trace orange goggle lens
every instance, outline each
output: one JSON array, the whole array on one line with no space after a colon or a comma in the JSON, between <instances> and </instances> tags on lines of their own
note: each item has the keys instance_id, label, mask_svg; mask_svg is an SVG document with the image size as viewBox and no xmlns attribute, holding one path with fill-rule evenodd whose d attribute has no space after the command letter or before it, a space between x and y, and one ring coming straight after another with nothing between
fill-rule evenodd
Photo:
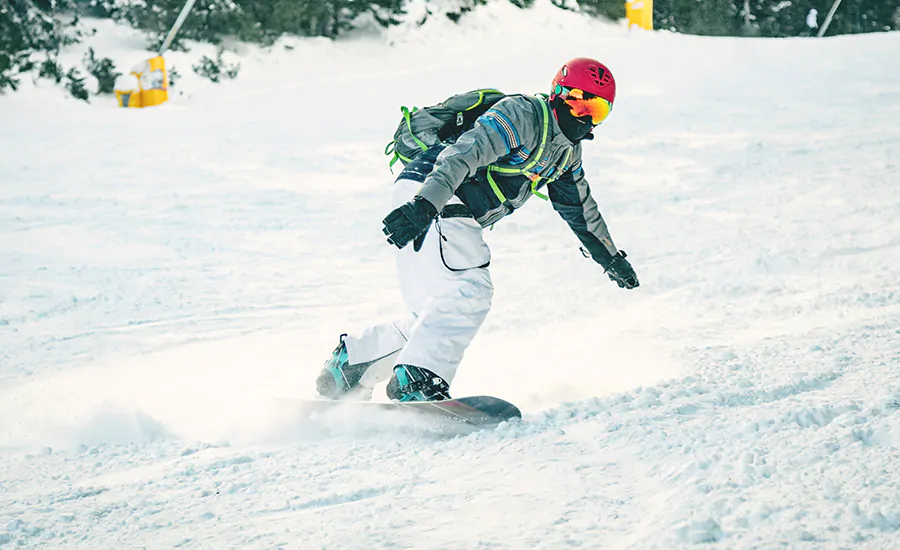
<instances>
[{"instance_id":1,"label":"orange goggle lens","mask_svg":"<svg viewBox=\"0 0 900 550\"><path fill-rule=\"evenodd\" d=\"M612 108L612 104L608 101L598 96L593 96L585 97L586 94L582 91L577 89L569 89L563 97L563 99L570 108L572 115L576 117L590 116L594 125L598 125L604 121L608 116Z\"/></svg>"}]
</instances>

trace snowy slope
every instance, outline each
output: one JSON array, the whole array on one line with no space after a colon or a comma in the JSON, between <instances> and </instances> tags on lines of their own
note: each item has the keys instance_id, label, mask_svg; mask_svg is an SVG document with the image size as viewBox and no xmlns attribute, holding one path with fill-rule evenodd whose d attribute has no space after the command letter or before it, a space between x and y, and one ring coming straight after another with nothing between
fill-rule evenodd
<instances>
[{"instance_id":1,"label":"snowy slope","mask_svg":"<svg viewBox=\"0 0 900 550\"><path fill-rule=\"evenodd\" d=\"M190 77L187 67L208 48L166 55L182 72L181 93L163 108L133 111L76 102L42 82L0 102L0 547L93 548L693 548L898 548L900 539L900 74L895 69L900 33L803 40L715 39L657 33L630 35L617 25L588 20L540 2L524 12L500 1L474 11L460 27L433 16L425 25L339 41L285 40L271 50L240 46L241 78L218 86ZM494 86L506 91L543 92L560 62L577 55L599 56L614 69L620 90L615 112L585 149L586 171L618 245L629 252L643 286L623 293L577 252L577 241L549 206L537 200L486 235L494 254L495 306L460 370L453 392L498 394L521 406L525 422L450 440L341 411L319 422L304 421L270 395L313 395L313 379L341 333L402 314L390 248L379 231L392 179L381 151L397 123L399 105L426 105L464 88ZM126 66L142 57L139 36L106 22L90 22L118 64ZM63 54L80 60L85 43Z\"/></svg>"}]
</instances>

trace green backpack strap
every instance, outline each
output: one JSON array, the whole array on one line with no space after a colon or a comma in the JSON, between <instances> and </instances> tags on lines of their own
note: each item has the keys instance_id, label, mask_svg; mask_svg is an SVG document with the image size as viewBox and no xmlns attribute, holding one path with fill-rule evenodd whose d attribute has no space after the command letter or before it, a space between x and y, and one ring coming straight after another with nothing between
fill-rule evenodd
<instances>
[{"instance_id":1,"label":"green backpack strap","mask_svg":"<svg viewBox=\"0 0 900 550\"><path fill-rule=\"evenodd\" d=\"M393 166L398 160L402 160L405 164L412 160L402 155L396 150L396 146L397 140L393 140L386 145L384 152L385 155L393 155L389 163L389 168L392 174L393 172Z\"/></svg>"},{"instance_id":2,"label":"green backpack strap","mask_svg":"<svg viewBox=\"0 0 900 550\"><path fill-rule=\"evenodd\" d=\"M511 175L519 175L523 174L535 166L542 156L546 146L549 126L549 111L545 101L541 101L540 104L542 109L543 119L541 138L537 153L533 157L531 161L524 168L505 168L489 165L486 172L487 179L494 193L503 205L508 202L492 175L492 172ZM537 191L537 186L542 178L538 177L532 180L532 193L545 200L549 200L547 196ZM567 154L566 162L569 160Z\"/></svg>"},{"instance_id":3,"label":"green backpack strap","mask_svg":"<svg viewBox=\"0 0 900 550\"><path fill-rule=\"evenodd\" d=\"M411 125L411 115L416 112L419 108L415 107L411 110L405 106L401 106L401 111L406 122L410 135L419 148L423 151L427 151L428 147L426 144L414 135Z\"/></svg>"},{"instance_id":4,"label":"green backpack strap","mask_svg":"<svg viewBox=\"0 0 900 550\"><path fill-rule=\"evenodd\" d=\"M386 144L384 151L384 155L393 155L389 163L389 167L392 173L394 164L399 160L404 163L408 163L412 160L401 154L397 150L397 141L396 139ZM424 151L428 149L427 145L414 135L411 124L411 115L419 110L416 106L411 110L405 106L401 106L401 112L405 121L410 134L418 147Z\"/></svg>"}]
</instances>

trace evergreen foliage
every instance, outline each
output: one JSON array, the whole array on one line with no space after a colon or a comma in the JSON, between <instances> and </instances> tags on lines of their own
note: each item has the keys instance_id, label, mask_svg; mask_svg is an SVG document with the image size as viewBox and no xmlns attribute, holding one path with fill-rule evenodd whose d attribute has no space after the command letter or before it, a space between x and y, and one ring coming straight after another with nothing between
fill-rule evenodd
<instances>
[{"instance_id":1,"label":"evergreen foliage","mask_svg":"<svg viewBox=\"0 0 900 550\"><path fill-rule=\"evenodd\" d=\"M22 73L38 67L40 75L60 82L68 78L66 86L81 95L77 74L58 66L55 60L60 47L76 39L57 16L63 12L113 18L148 32L154 45L161 43L183 7L185 0L0 0L0 92L17 87ZM404 13L405 0L197 0L178 37L217 44L225 37L267 44L283 34L335 38L359 25L377 24L383 26L397 24ZM818 31L807 26L806 18L811 9L818 10L818 24L822 24L834 0L654 0L654 24L656 28L691 34L779 37L813 35ZM828 30L827 35L900 30L900 0L843 0ZM625 16L624 0L551 0L557 7L616 20ZM99 93L110 93L117 74L111 61L105 58L96 59L92 51L85 61L87 71L99 80ZM457 22L477 6L491 2L508 1L522 8L529 8L535 0L459 0L456 11L444 12ZM216 60L206 58L194 69L212 79L226 78L238 68L225 66L219 54Z\"/></svg>"},{"instance_id":2,"label":"evergreen foliage","mask_svg":"<svg viewBox=\"0 0 900 550\"><path fill-rule=\"evenodd\" d=\"M216 59L214 60L204 55L201 59L199 64L192 67L195 73L212 81L217 84L223 78L232 79L237 77L240 68L240 64L228 64L224 61L223 56L224 50L220 47L217 51Z\"/></svg>"},{"instance_id":3,"label":"evergreen foliage","mask_svg":"<svg viewBox=\"0 0 900 550\"><path fill-rule=\"evenodd\" d=\"M602 16L614 20L623 19L626 15L625 4L624 0L579 0L578 4L582 11L593 16Z\"/></svg>"},{"instance_id":4,"label":"evergreen foliage","mask_svg":"<svg viewBox=\"0 0 900 550\"><path fill-rule=\"evenodd\" d=\"M47 52L55 56L58 52L60 47L68 43L64 31L63 25L54 18L54 13L66 6L62 1L52 0L33 1L29 0L0 0L0 94L6 88L16 89L19 82L18 74L31 69L34 65L30 58L33 52Z\"/></svg>"},{"instance_id":5,"label":"evergreen foliage","mask_svg":"<svg viewBox=\"0 0 900 550\"><path fill-rule=\"evenodd\" d=\"M370 15L379 25L386 26L399 23L398 17L403 14L403 0L237 0L246 16L253 22L254 27L261 36L271 38L285 33L303 36L318 36L334 38L345 32L353 29L357 18L362 15Z\"/></svg>"},{"instance_id":6,"label":"evergreen foliage","mask_svg":"<svg viewBox=\"0 0 900 550\"><path fill-rule=\"evenodd\" d=\"M48 57L40 64L39 73L39 78L45 78L54 80L56 83L60 83L65 75L64 71L61 65L53 58Z\"/></svg>"},{"instance_id":7,"label":"evergreen foliage","mask_svg":"<svg viewBox=\"0 0 900 550\"><path fill-rule=\"evenodd\" d=\"M816 35L817 29L810 29L806 23L807 16L813 8L818 11L818 24L822 25L834 1L830 0L654 0L654 28L690 34L731 36L748 35L770 37L783 37ZM843 0L838 9L826 35L900 30L900 0Z\"/></svg>"},{"instance_id":8,"label":"evergreen foliage","mask_svg":"<svg viewBox=\"0 0 900 550\"><path fill-rule=\"evenodd\" d=\"M881 32L891 30L900 30L900 0L844 0L838 10L826 35L863 33L868 32ZM824 20L825 16L832 3L820 0L816 2L810 2L818 10L820 25Z\"/></svg>"},{"instance_id":9,"label":"evergreen foliage","mask_svg":"<svg viewBox=\"0 0 900 550\"><path fill-rule=\"evenodd\" d=\"M458 23L464 15L474 10L478 6L487 4L487 0L468 0L460 3L455 11L448 11L444 13L449 19L455 23Z\"/></svg>"},{"instance_id":10,"label":"evergreen foliage","mask_svg":"<svg viewBox=\"0 0 900 550\"><path fill-rule=\"evenodd\" d=\"M171 88L175 87L177 81L181 78L181 74L178 72L177 68L173 65L167 70L168 76L168 87Z\"/></svg>"},{"instance_id":11,"label":"evergreen foliage","mask_svg":"<svg viewBox=\"0 0 900 550\"><path fill-rule=\"evenodd\" d=\"M93 48L90 48L84 59L84 63L88 73L95 77L98 82L97 94L113 94L115 87L115 81L122 73L115 71L115 64L111 59L106 58L97 59Z\"/></svg>"},{"instance_id":12,"label":"evergreen foliage","mask_svg":"<svg viewBox=\"0 0 900 550\"><path fill-rule=\"evenodd\" d=\"M72 67L65 76L66 81L65 86L72 96L83 101L88 102L89 100L89 93L84 85L85 78L81 76L80 72L76 68Z\"/></svg>"},{"instance_id":13,"label":"evergreen foliage","mask_svg":"<svg viewBox=\"0 0 900 550\"><path fill-rule=\"evenodd\" d=\"M333 38L353 28L358 16L367 14L383 26L399 23L397 17L403 13L404 0L198 0L178 35L178 39L192 39L216 44L227 35L243 40L267 43L285 33L301 36L320 36ZM79 0L92 12L125 21L137 28L145 30L157 36L157 45L161 43L184 5L184 0Z\"/></svg>"},{"instance_id":14,"label":"evergreen foliage","mask_svg":"<svg viewBox=\"0 0 900 550\"><path fill-rule=\"evenodd\" d=\"M689 34L697 34L719 36L725 36L741 34L738 24L738 4L743 4L744 0L654 0L654 28Z\"/></svg>"}]
</instances>

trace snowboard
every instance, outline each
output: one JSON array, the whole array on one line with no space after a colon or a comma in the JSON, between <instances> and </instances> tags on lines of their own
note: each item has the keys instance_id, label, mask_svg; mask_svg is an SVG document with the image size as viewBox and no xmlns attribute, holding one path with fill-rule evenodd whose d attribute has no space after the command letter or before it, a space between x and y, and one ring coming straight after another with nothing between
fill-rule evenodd
<instances>
[{"instance_id":1,"label":"snowboard","mask_svg":"<svg viewBox=\"0 0 900 550\"><path fill-rule=\"evenodd\" d=\"M305 399L296 399L290 400L300 405L304 412L314 414L340 409L356 409L359 413L367 416L380 413L394 413L413 414L425 419L429 418L474 429L491 428L503 422L521 418L521 412L516 406L504 400L489 396L472 396L441 401L421 401L401 402L397 401L379 402L353 400Z\"/></svg>"}]
</instances>

